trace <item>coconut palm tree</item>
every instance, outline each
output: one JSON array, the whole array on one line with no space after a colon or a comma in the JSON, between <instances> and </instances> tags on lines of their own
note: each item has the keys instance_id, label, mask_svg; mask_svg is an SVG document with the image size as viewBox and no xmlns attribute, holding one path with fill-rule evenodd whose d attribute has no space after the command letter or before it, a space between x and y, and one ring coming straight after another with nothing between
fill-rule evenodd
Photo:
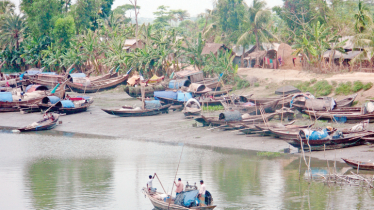
<instances>
[{"instance_id":1,"label":"coconut palm tree","mask_svg":"<svg viewBox=\"0 0 374 210\"><path fill-rule=\"evenodd\" d=\"M10 15L6 15L0 27L0 32L1 30L0 37L0 46L5 47L9 47L9 49L12 49L13 47L18 51L20 43L20 42L23 38L24 32L26 28L25 22L23 17L22 17L18 14L8 14Z\"/></svg>"},{"instance_id":2,"label":"coconut palm tree","mask_svg":"<svg viewBox=\"0 0 374 210\"><path fill-rule=\"evenodd\" d=\"M356 14L354 15L355 23L354 27L356 32L358 33L362 33L368 26L368 25L372 25L373 22L371 14L369 9L363 2L359 1L358 4L358 10Z\"/></svg>"},{"instance_id":3,"label":"coconut palm tree","mask_svg":"<svg viewBox=\"0 0 374 210\"><path fill-rule=\"evenodd\" d=\"M270 31L268 25L271 16L271 12L265 8L266 6L266 2L261 0L254 0L252 6L248 8L245 18L243 22L246 24L246 28L250 29L249 30L242 34L238 40L238 43L244 43L251 38L249 37L253 35L255 36L256 44L256 50L260 50L260 43L265 40L268 40L268 36L269 37L277 38Z\"/></svg>"}]
</instances>

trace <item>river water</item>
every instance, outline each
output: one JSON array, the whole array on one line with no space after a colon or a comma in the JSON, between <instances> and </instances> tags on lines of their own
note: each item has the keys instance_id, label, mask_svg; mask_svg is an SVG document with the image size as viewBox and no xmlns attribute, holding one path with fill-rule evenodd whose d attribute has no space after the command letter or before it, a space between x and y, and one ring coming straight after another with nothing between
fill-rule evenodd
<instances>
[{"instance_id":1,"label":"river water","mask_svg":"<svg viewBox=\"0 0 374 210\"><path fill-rule=\"evenodd\" d=\"M308 183L305 177L306 170L304 166L299 169L300 158L295 155L263 155L254 151L247 151L207 147L201 147L176 144L169 144L145 141L135 141L123 139L58 132L47 132L27 134L17 134L2 132L0 136L0 209L139 209L150 210L154 208L141 192L141 188L145 186L150 174L157 173L166 191L171 191L172 185L177 168L182 148L183 152L177 177L192 184L202 179L205 181L207 189L212 193L217 209L371 209L374 204L374 191L351 186L328 186L320 182L314 182ZM327 161L312 159L312 173L328 173ZM341 173L348 173L351 169L342 163L336 163L336 170ZM154 179L154 186L161 192L162 188L158 181ZM330 171L334 163L329 161ZM370 172L367 176L373 176Z\"/></svg>"}]
</instances>

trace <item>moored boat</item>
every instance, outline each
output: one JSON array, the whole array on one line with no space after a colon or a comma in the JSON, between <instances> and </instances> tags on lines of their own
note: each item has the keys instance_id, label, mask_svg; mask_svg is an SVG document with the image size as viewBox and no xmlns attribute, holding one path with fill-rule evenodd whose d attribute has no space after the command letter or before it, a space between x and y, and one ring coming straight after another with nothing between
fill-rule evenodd
<instances>
[{"instance_id":1,"label":"moored boat","mask_svg":"<svg viewBox=\"0 0 374 210\"><path fill-rule=\"evenodd\" d=\"M71 81L67 81L67 85L73 92L84 93L94 93L107 90L112 89L118 86L118 85L125 84L126 80L127 80L128 76L126 73L125 75L121 75L117 77L101 80L95 81L91 81L89 85L85 84L78 83L74 83Z\"/></svg>"},{"instance_id":2,"label":"moored boat","mask_svg":"<svg viewBox=\"0 0 374 210\"><path fill-rule=\"evenodd\" d=\"M57 124L59 117L59 115L55 114L49 114L51 115L46 115L46 117L44 119L37 122L35 122L25 127L17 129L18 130L21 132L38 131L45 130L49 130L54 128Z\"/></svg>"},{"instance_id":3,"label":"moored boat","mask_svg":"<svg viewBox=\"0 0 374 210\"><path fill-rule=\"evenodd\" d=\"M363 162L354 160L346 159L342 158L343 161L348 165L354 168L354 169L367 170L374 170L374 162Z\"/></svg>"}]
</instances>

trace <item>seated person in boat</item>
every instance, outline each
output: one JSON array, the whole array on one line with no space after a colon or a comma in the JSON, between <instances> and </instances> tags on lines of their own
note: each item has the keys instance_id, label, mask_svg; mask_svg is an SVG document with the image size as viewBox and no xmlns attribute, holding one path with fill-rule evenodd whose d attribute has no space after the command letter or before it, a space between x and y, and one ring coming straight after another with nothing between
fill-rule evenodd
<instances>
[{"instance_id":1,"label":"seated person in boat","mask_svg":"<svg viewBox=\"0 0 374 210\"><path fill-rule=\"evenodd\" d=\"M175 189L176 195L177 195L181 193L182 192L183 192L184 185L183 184L180 177L179 179L178 177L178 183L174 183L176 182L173 183L176 185L176 191Z\"/></svg>"},{"instance_id":2,"label":"seated person in boat","mask_svg":"<svg viewBox=\"0 0 374 210\"><path fill-rule=\"evenodd\" d=\"M147 188L150 193L152 193L156 191L156 188L153 188L152 183L153 180L156 174L156 173L152 176L153 175L149 175L149 179L147 183Z\"/></svg>"},{"instance_id":3,"label":"seated person in boat","mask_svg":"<svg viewBox=\"0 0 374 210\"><path fill-rule=\"evenodd\" d=\"M199 202L200 206L205 206L205 198L206 188L203 180L200 181L201 186L200 187L198 196L199 198Z\"/></svg>"}]
</instances>

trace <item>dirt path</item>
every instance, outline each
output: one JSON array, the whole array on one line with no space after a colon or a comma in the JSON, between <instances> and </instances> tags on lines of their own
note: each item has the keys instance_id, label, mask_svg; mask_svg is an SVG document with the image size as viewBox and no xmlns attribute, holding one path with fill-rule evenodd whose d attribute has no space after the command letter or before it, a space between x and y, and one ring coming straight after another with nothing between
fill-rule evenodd
<instances>
[{"instance_id":1,"label":"dirt path","mask_svg":"<svg viewBox=\"0 0 374 210\"><path fill-rule=\"evenodd\" d=\"M256 77L262 80L267 79L279 83L285 80L300 81L308 81L313 78L318 79L324 79L328 81L333 81L342 82L349 81L353 82L359 80L363 82L374 82L374 73L355 72L351 73L331 74L332 75L326 74L318 74L295 70L281 70L254 68L238 68L238 74L244 76L248 78L252 76Z\"/></svg>"}]
</instances>

